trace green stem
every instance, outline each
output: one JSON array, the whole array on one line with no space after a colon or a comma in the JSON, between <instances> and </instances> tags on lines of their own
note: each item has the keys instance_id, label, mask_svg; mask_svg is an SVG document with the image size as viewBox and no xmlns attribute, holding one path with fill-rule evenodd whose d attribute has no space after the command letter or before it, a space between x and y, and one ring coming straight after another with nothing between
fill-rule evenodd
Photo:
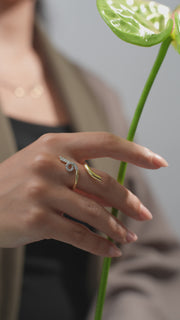
<instances>
[{"instance_id":1,"label":"green stem","mask_svg":"<svg viewBox=\"0 0 180 320\"><path fill-rule=\"evenodd\" d=\"M139 121L146 101L157 74L165 57L172 40L170 36L162 43L153 67L147 80L135 111L133 119L131 123L127 138L128 141L133 141ZM97 301L95 317L95 320L101 320L102 318L103 309L105 297L109 271L111 263L111 258L104 258L100 283ZM127 163L121 162L117 180L123 185L124 184L125 174L126 173ZM112 214L117 217L118 210L112 207Z\"/></svg>"}]
</instances>

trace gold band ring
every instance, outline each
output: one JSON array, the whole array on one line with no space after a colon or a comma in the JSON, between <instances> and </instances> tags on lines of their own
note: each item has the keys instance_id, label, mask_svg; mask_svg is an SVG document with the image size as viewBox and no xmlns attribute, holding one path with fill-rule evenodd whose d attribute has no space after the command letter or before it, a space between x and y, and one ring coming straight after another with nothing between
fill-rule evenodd
<instances>
[{"instance_id":1,"label":"gold band ring","mask_svg":"<svg viewBox=\"0 0 180 320\"><path fill-rule=\"evenodd\" d=\"M86 164L85 162L84 167L87 172L93 179L98 181L102 181L102 177L93 172L91 168L89 167L87 163Z\"/></svg>"},{"instance_id":2,"label":"gold band ring","mask_svg":"<svg viewBox=\"0 0 180 320\"><path fill-rule=\"evenodd\" d=\"M75 171L75 179L74 184L72 188L74 190L76 187L78 182L79 176L79 170L77 165L73 162L68 160L61 156L59 156L60 161L66 164L66 166L65 167L67 172L71 172Z\"/></svg>"}]
</instances>

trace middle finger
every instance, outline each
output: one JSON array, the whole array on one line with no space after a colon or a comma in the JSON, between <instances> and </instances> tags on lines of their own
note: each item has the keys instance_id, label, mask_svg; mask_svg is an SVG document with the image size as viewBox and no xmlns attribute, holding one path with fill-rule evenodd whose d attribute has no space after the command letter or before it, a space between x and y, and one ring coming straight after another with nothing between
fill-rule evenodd
<instances>
[{"instance_id":1,"label":"middle finger","mask_svg":"<svg viewBox=\"0 0 180 320\"><path fill-rule=\"evenodd\" d=\"M76 163L78 167L79 173L79 177L78 181L77 188L78 189L86 193L94 196L100 199L108 205L118 209L127 215L137 220L148 220L152 219L152 215L150 212L133 193L116 181L116 180L106 173L96 169L93 169L93 173L94 172L101 177L102 177L102 181L98 181L92 178L86 171L84 166ZM66 172L66 179L64 179L66 185L70 188L74 185L74 174Z\"/></svg>"}]
</instances>

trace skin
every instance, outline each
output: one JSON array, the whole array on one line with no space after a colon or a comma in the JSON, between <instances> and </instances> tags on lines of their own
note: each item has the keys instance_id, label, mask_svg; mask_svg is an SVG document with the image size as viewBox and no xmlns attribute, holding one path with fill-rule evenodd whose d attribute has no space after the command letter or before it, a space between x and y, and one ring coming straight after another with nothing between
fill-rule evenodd
<instances>
[{"instance_id":1,"label":"skin","mask_svg":"<svg viewBox=\"0 0 180 320\"><path fill-rule=\"evenodd\" d=\"M137 236L106 210L104 206L112 206L119 209L133 219L140 221L151 220L153 215L144 207L139 199L128 190L119 184L107 174L94 169L102 178L101 182L93 180L86 172L83 165L86 159L108 157L132 163L143 168L154 169L167 166L167 161L145 148L116 136L105 132L86 133L54 134L50 133L42 136L36 141L0 164L0 247L16 247L44 239L54 239L65 242L97 255L113 257L122 255L119 249L112 243L104 237L94 233L84 226L67 218L63 213L88 224L110 237L116 242L125 244L137 240ZM29 54L32 59L28 60L35 67L29 69L37 72L38 68L42 69L41 58L33 60L37 55L32 44L33 15L35 2L30 0L25 1L9 0L3 0L0 6L0 45L2 49L0 55L5 66L21 56ZM3 113L33 122L39 122L33 108L15 108L11 97L5 94L1 88L1 98ZM51 119L51 124L54 123L54 98L47 82L44 100L39 101L40 109L45 105L49 106L45 112L44 123ZM66 172L64 163L59 160L59 154L76 163L79 169L79 178L76 190L72 190L75 174ZM61 114L56 115L59 124L69 120L65 112L63 107L60 103ZM23 68L20 64L19 77L23 74ZM6 76L2 67L0 75ZM27 107L33 101L26 100ZM23 19L18 19L24 11Z\"/></svg>"}]
</instances>

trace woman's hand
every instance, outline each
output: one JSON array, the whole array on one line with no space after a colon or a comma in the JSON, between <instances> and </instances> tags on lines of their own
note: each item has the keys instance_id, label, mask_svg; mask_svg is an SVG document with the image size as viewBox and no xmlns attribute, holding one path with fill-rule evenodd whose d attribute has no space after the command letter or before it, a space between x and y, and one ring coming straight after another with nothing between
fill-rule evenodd
<instances>
[{"instance_id":1,"label":"woman's hand","mask_svg":"<svg viewBox=\"0 0 180 320\"><path fill-rule=\"evenodd\" d=\"M152 218L150 212L143 206L138 198L106 173L98 170L93 170L102 177L102 181L96 181L88 175L83 165L85 160L94 158L107 157L129 162L145 168L156 169L167 165L165 160L145 148L108 133L102 132L94 132L96 133L48 134L44 135L30 145L0 164L0 247L16 247L44 239L54 239L68 243L97 255L106 256L117 256L121 254L115 245L108 240L93 232L83 225L67 218L63 213L88 224L112 238L115 242L124 243L132 242L137 239L136 235L129 231L113 216L103 206L111 206L119 209L127 215L136 220L148 220ZM77 164L79 171L79 178L76 190L72 190L76 173L70 173L66 171L65 166L59 159L60 155Z\"/></svg>"}]
</instances>

